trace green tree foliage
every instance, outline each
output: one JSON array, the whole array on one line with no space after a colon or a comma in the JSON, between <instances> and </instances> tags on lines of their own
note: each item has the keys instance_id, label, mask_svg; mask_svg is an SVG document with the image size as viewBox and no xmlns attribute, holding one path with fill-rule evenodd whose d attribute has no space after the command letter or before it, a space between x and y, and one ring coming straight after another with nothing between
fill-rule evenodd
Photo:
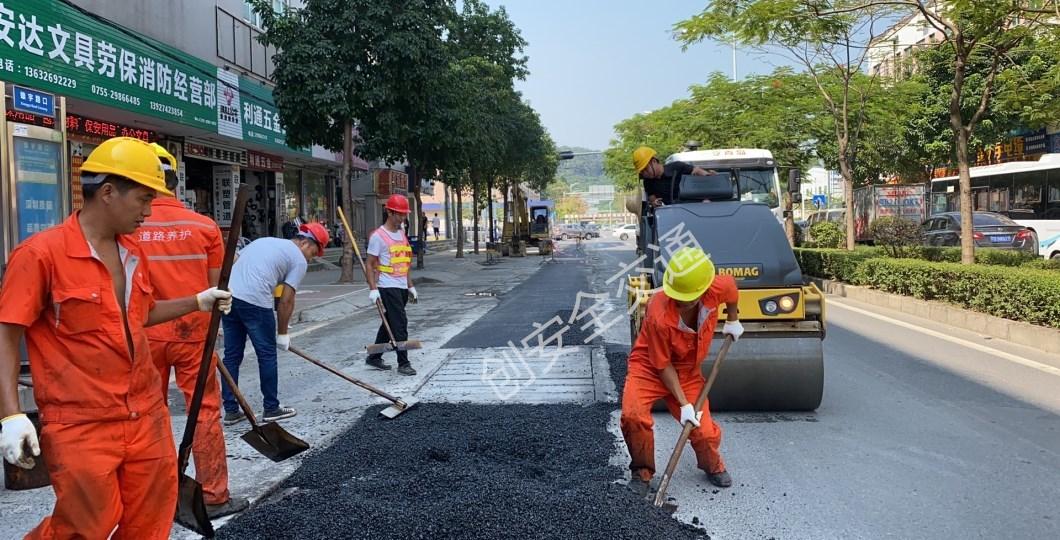
<instances>
[{"instance_id":1,"label":"green tree foliage","mask_svg":"<svg viewBox=\"0 0 1060 540\"><path fill-rule=\"evenodd\" d=\"M846 236L845 232L838 224L828 221L823 221L813 225L809 230L808 233L812 247L823 248L840 248L845 244Z\"/></svg>"},{"instance_id":2,"label":"green tree foliage","mask_svg":"<svg viewBox=\"0 0 1060 540\"><path fill-rule=\"evenodd\" d=\"M876 219L870 226L870 233L877 245L881 246L893 257L899 258L913 255L921 242L921 233L920 224L915 221L897 216L887 216Z\"/></svg>"}]
</instances>

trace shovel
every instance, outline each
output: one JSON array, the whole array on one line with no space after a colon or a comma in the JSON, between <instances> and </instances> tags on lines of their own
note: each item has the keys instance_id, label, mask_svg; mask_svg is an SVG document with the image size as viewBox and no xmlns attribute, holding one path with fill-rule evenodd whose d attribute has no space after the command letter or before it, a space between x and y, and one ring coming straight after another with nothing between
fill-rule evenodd
<instances>
[{"instance_id":1,"label":"shovel","mask_svg":"<svg viewBox=\"0 0 1060 540\"><path fill-rule=\"evenodd\" d=\"M386 318L381 301L377 300L375 304L379 315L390 339L389 343L378 344L374 344L366 346L367 354L380 354L391 351L404 351L418 349L422 349L422 342L417 340L412 340L397 342ZM353 235L352 230L341 207L339 207L338 213L352 245L357 261L361 264L363 274L367 281L368 270L361 256L356 238Z\"/></svg>"},{"instance_id":2,"label":"shovel","mask_svg":"<svg viewBox=\"0 0 1060 540\"><path fill-rule=\"evenodd\" d=\"M663 507L666 499L666 493L669 484L691 432L696 427L691 423L686 423L678 440L656 491L653 503L655 507ZM711 369L709 376L694 405L695 411L701 411L708 397L709 392L717 376L721 364L728 352L733 342L731 336L726 336L725 340Z\"/></svg>"},{"instance_id":3,"label":"shovel","mask_svg":"<svg viewBox=\"0 0 1060 540\"><path fill-rule=\"evenodd\" d=\"M226 381L251 425L251 430L242 435L242 439L260 453L275 462L281 462L302 452L309 449L309 444L284 430L277 422L258 423L257 418L242 392L239 389L231 375L223 363L219 362L218 367L221 374Z\"/></svg>"},{"instance_id":4,"label":"shovel","mask_svg":"<svg viewBox=\"0 0 1060 540\"><path fill-rule=\"evenodd\" d=\"M289 347L288 351L308 361L313 364L326 370L353 384L361 387L389 401L394 404L379 412L386 418L391 419L403 413L417 404L418 400L414 398L399 398L360 380L353 378L330 366L313 358L301 350L294 347Z\"/></svg>"},{"instance_id":5,"label":"shovel","mask_svg":"<svg viewBox=\"0 0 1060 540\"><path fill-rule=\"evenodd\" d=\"M209 325L191 402L188 408L187 421L178 452L178 495L177 508L174 520L179 524L209 539L215 535L205 505L202 487L200 483L186 475L186 469L189 461L202 402L210 370L210 364L213 357L216 338L221 319L221 311L216 306L211 312ZM225 253L217 285L219 289L227 289L246 205L250 194L250 186L243 186L238 190L231 228L226 242Z\"/></svg>"}]
</instances>

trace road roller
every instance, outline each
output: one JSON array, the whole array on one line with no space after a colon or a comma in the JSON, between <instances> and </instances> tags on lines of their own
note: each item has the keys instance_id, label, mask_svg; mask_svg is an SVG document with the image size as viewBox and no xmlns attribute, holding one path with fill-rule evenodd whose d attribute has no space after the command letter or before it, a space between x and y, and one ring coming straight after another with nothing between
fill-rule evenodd
<instances>
[{"instance_id":1,"label":"road roller","mask_svg":"<svg viewBox=\"0 0 1060 540\"><path fill-rule=\"evenodd\" d=\"M631 340L637 339L650 295L661 294L662 277L670 255L680 247L696 244L709 254L719 275L732 275L740 289L739 317L746 331L737 344L733 346L709 396L712 411L814 411L820 404L823 396L824 372L822 342L825 336L825 298L813 283L806 283L783 228L782 195L777 166L770 151L759 149L688 150L670 156L666 162L681 161L703 168L707 175L687 175L673 180L672 204L652 209L645 203L628 200L626 208L640 215L637 253L642 263L627 277ZM709 354L712 359L723 342L720 323ZM798 193L798 179L795 172L788 186ZM719 321L727 316L722 305Z\"/></svg>"}]
</instances>

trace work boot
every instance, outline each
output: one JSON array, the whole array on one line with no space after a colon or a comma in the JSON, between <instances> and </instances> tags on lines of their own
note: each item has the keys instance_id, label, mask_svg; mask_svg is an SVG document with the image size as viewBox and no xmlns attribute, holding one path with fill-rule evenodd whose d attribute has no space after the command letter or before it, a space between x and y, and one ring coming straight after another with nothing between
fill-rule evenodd
<instances>
[{"instance_id":1,"label":"work boot","mask_svg":"<svg viewBox=\"0 0 1060 540\"><path fill-rule=\"evenodd\" d=\"M632 471L631 479L628 485L631 490L640 497L647 497L651 487L652 475L645 470L640 470L636 471Z\"/></svg>"},{"instance_id":2,"label":"work boot","mask_svg":"<svg viewBox=\"0 0 1060 540\"><path fill-rule=\"evenodd\" d=\"M707 476L710 483L718 487L727 488L732 485L732 480L730 474L725 470L715 473L707 473Z\"/></svg>"},{"instance_id":3,"label":"work boot","mask_svg":"<svg viewBox=\"0 0 1060 540\"><path fill-rule=\"evenodd\" d=\"M403 364L398 367L397 372L403 375L412 376L417 374L416 369L412 368L411 364Z\"/></svg>"},{"instance_id":4,"label":"work boot","mask_svg":"<svg viewBox=\"0 0 1060 540\"><path fill-rule=\"evenodd\" d=\"M373 368L386 371L392 369L392 366L384 363L382 357L376 358L369 357L366 361L366 365Z\"/></svg>"},{"instance_id":5,"label":"work boot","mask_svg":"<svg viewBox=\"0 0 1060 540\"><path fill-rule=\"evenodd\" d=\"M223 421L224 425L233 425L243 421L246 417L243 412L238 410L231 412L226 412Z\"/></svg>"},{"instance_id":6,"label":"work boot","mask_svg":"<svg viewBox=\"0 0 1060 540\"><path fill-rule=\"evenodd\" d=\"M264 411L262 418L263 422L272 422L296 416L297 413L294 408L282 407L272 410Z\"/></svg>"},{"instance_id":7,"label":"work boot","mask_svg":"<svg viewBox=\"0 0 1060 540\"><path fill-rule=\"evenodd\" d=\"M241 512L245 510L249 507L249 502L247 498L241 497L232 497L227 501L220 504L206 504L206 508L209 519L212 520L225 516Z\"/></svg>"}]
</instances>

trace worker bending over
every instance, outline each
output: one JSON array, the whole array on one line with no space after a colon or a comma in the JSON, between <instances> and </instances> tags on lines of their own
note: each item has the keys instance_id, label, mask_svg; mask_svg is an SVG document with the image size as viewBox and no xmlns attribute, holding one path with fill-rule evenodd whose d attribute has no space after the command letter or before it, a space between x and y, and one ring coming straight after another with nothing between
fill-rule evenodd
<instances>
[{"instance_id":1,"label":"worker bending over","mask_svg":"<svg viewBox=\"0 0 1060 540\"><path fill-rule=\"evenodd\" d=\"M688 163L676 161L664 165L659 161L656 151L646 146L641 146L634 151L633 156L634 168L642 181L647 203L652 207L667 205L678 199L680 180L682 176L689 175L703 176L709 174L706 170Z\"/></svg>"},{"instance_id":2,"label":"worker bending over","mask_svg":"<svg viewBox=\"0 0 1060 540\"><path fill-rule=\"evenodd\" d=\"M695 428L689 437L700 467L713 485L729 488L731 480L720 454L721 428L710 418L708 401L701 412L695 411L693 403L706 383L701 372L701 366L709 351L718 318L718 307L724 303L728 313L722 333L738 339L744 331L738 317L738 290L732 276L715 276L715 268L708 256L699 248L684 247L673 253L664 275L663 294L655 293L648 303L646 315L628 360L628 372L622 396L621 428L631 457L632 487L645 492L655 471L652 407L657 400L664 399L669 413L683 425L690 422Z\"/></svg>"},{"instance_id":3,"label":"worker bending over","mask_svg":"<svg viewBox=\"0 0 1060 540\"><path fill-rule=\"evenodd\" d=\"M233 294L233 310L222 319L224 334L224 364L237 385L247 337L251 340L257 357L260 386L263 398L263 421L270 422L295 416L294 408L281 406L278 396L277 348L288 350L290 343L288 329L295 303L295 293L307 271L309 260L323 255L325 246L330 242L330 236L325 227L319 223L301 224L295 237L291 239L265 237L255 240L242 249L233 267L229 286ZM226 380L222 379L222 395L225 412L224 423L230 425L246 419ZM279 285L284 289L275 300L274 291Z\"/></svg>"},{"instance_id":4,"label":"worker bending over","mask_svg":"<svg viewBox=\"0 0 1060 540\"><path fill-rule=\"evenodd\" d=\"M407 237L402 230L402 223L410 211L407 198L396 194L390 196L385 206L387 218L384 224L372 233L369 240L367 263L368 275L366 279L370 289L369 298L371 302L381 301L387 322L397 343L408 339L406 305L411 297L414 301L418 296L412 281L410 271L412 251ZM416 374L409 361L407 351L397 350L398 373L411 376ZM377 369L389 370L390 366L384 363L381 354L368 355L366 364ZM384 324L380 324L375 341L376 344L390 343L390 337Z\"/></svg>"},{"instance_id":5,"label":"worker bending over","mask_svg":"<svg viewBox=\"0 0 1060 540\"><path fill-rule=\"evenodd\" d=\"M146 328L197 311L211 311L216 300L222 312L230 308L230 293L212 288L182 298L156 301L149 263L134 231L150 216L156 194L169 195L159 160L149 143L123 136L102 142L88 157L80 169L85 205L62 224L32 236L13 250L0 292L0 452L8 462L29 469L35 464L33 457L43 452L56 498L53 511L26 538L108 538L157 540L168 539L177 503L176 454L168 409L159 391L162 383L151 356ZM16 386L19 363L19 342L25 336L42 430L39 443L33 424L20 412ZM21 519L17 514L3 519Z\"/></svg>"},{"instance_id":6,"label":"worker bending over","mask_svg":"<svg viewBox=\"0 0 1060 540\"><path fill-rule=\"evenodd\" d=\"M150 265L151 278L157 298L161 300L182 297L204 288L217 285L224 254L221 230L213 220L188 209L174 196L161 196L152 201L152 213L137 234ZM216 375L218 358L215 352L210 363L192 450L195 463L195 477L202 486L207 511L211 519L245 510L249 506L247 498L230 496L225 441L221 425L220 387ZM175 381L184 396L186 407L190 407L198 376L210 318L207 313L195 313L147 329L153 360L160 373L163 401L167 399L171 371L175 371ZM160 145L153 143L153 147L162 164L167 190L175 191L178 184L176 159Z\"/></svg>"}]
</instances>

